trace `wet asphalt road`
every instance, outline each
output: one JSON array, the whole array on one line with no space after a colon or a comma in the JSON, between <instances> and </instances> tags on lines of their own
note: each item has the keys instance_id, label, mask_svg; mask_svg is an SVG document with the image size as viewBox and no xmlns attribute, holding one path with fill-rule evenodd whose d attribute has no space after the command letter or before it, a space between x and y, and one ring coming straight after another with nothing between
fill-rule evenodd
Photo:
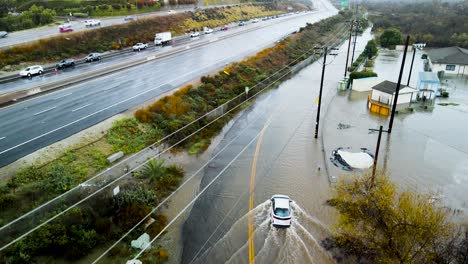
<instances>
[{"instance_id":1,"label":"wet asphalt road","mask_svg":"<svg viewBox=\"0 0 468 264\"><path fill-rule=\"evenodd\" d=\"M6 38L0 38L0 48L5 47L12 46L18 44L32 41L52 36L59 35L65 35L68 33L60 33L58 25L52 25L39 28L20 31L9 33ZM101 21L101 27L102 27L120 24L127 23L129 22L124 20L125 16L118 16L120 17L99 18L95 18ZM78 19L71 22L72 27L75 32L78 31L89 30L97 27L86 27L84 23L84 19ZM145 14L130 15L136 19L150 17L153 16L161 16L168 15L168 10L153 12ZM192 7L188 8L184 8L176 9L176 13L186 12L189 11L193 11ZM208 8L212 8L212 6L201 6L202 9Z\"/></svg>"},{"instance_id":2,"label":"wet asphalt road","mask_svg":"<svg viewBox=\"0 0 468 264\"><path fill-rule=\"evenodd\" d=\"M81 130L134 106L177 87L190 80L254 53L302 26L307 22L315 22L334 13L321 5L317 5L319 10L309 15L304 15L290 20L274 23L269 27L210 44L200 48L187 51L165 59L154 61L116 73L98 78L81 84L2 109L0 111L0 167L8 164L32 152L71 135ZM217 38L213 35L208 37Z\"/></svg>"}]
</instances>

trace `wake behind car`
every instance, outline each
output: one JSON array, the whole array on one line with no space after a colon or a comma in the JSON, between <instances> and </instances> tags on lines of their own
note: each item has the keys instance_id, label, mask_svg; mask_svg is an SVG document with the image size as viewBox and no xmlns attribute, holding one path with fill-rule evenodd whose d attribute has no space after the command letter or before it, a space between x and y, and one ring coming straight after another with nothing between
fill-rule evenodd
<instances>
[{"instance_id":1,"label":"wake behind car","mask_svg":"<svg viewBox=\"0 0 468 264\"><path fill-rule=\"evenodd\" d=\"M272 196L271 201L271 223L276 227L290 227L291 225L291 219L292 213L290 203L292 202L289 198L288 196L279 194L277 194Z\"/></svg>"},{"instance_id":2,"label":"wake behind car","mask_svg":"<svg viewBox=\"0 0 468 264\"><path fill-rule=\"evenodd\" d=\"M85 57L85 62L90 62L94 61L98 60L97 61L101 60L101 55L98 53L90 53L89 55Z\"/></svg>"},{"instance_id":3,"label":"wake behind car","mask_svg":"<svg viewBox=\"0 0 468 264\"><path fill-rule=\"evenodd\" d=\"M18 73L22 77L30 77L30 76L38 74L41 75L43 72L44 71L42 66L38 65L36 65L28 67Z\"/></svg>"},{"instance_id":4,"label":"wake behind car","mask_svg":"<svg viewBox=\"0 0 468 264\"><path fill-rule=\"evenodd\" d=\"M72 59L64 59L62 60L56 64L56 68L59 69L65 68L68 67L73 67L75 65L75 61Z\"/></svg>"},{"instance_id":5,"label":"wake behind car","mask_svg":"<svg viewBox=\"0 0 468 264\"><path fill-rule=\"evenodd\" d=\"M145 49L148 47L148 44L142 43L137 43L132 47L133 51L137 51Z\"/></svg>"}]
</instances>

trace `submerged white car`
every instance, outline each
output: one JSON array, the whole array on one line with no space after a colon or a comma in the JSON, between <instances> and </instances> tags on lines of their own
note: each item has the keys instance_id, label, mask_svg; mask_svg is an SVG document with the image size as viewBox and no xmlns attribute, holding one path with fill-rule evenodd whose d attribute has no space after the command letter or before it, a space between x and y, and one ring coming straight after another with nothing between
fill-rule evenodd
<instances>
[{"instance_id":1,"label":"submerged white car","mask_svg":"<svg viewBox=\"0 0 468 264\"><path fill-rule=\"evenodd\" d=\"M272 207L271 214L271 223L276 227L290 227L291 225L291 220L292 212L290 204L292 202L289 198L288 196L279 194L277 194L272 196L271 201L271 209Z\"/></svg>"}]
</instances>

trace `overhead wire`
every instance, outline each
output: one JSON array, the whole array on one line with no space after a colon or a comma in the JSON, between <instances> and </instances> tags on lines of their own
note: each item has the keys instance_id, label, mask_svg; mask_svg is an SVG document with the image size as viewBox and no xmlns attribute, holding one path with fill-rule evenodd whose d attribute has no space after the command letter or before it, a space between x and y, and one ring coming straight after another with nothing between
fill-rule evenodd
<instances>
[{"instance_id":1,"label":"overhead wire","mask_svg":"<svg viewBox=\"0 0 468 264\"><path fill-rule=\"evenodd\" d=\"M226 115L236 109L245 102L245 100L222 115L216 118L202 127L166 149L159 153L154 157L140 164L123 175L108 183L104 186L90 194L86 197L68 207L62 211L42 222L38 225L8 243L0 248L0 252L12 245L46 224L54 220L68 211L84 202L98 193L106 189L110 186L133 172L151 160L170 150L175 146L179 144ZM208 116L213 111L210 111L177 130L171 133L144 149L147 150L155 146L193 124ZM273 73L250 88L252 89L263 83L290 66L295 63L303 57L304 54L300 56L279 70ZM0 231L30 214L58 199L64 196L66 193L57 197L11 222L8 224L1 227ZM224 104L214 110L218 109L244 95L244 93L240 93L240 94L224 103ZM267 88L268 88L273 84L269 84L254 95L247 100L249 100L254 97ZM109 168L114 168L136 155L133 155ZM95 179L106 171L104 171L99 174L82 183L82 184L87 183ZM290 73L288 72L272 83L275 83ZM81 184L66 192L68 193L80 187ZM180 190L178 188L174 191ZM312 48L307 51L313 50Z\"/></svg>"}]
</instances>

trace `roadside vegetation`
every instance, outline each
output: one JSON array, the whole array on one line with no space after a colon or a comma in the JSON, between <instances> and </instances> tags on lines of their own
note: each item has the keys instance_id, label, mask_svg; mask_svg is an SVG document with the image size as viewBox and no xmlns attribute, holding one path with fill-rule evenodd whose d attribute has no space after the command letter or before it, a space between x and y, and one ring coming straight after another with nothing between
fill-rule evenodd
<instances>
[{"instance_id":1,"label":"roadside vegetation","mask_svg":"<svg viewBox=\"0 0 468 264\"><path fill-rule=\"evenodd\" d=\"M342 256L350 260L350 256L354 256L359 263L468 263L468 231L465 226L459 226L451 221L449 211L438 201L433 199L431 195L420 194L407 190L400 190L383 174L377 174L374 183L370 174L358 175L351 178L341 180L336 186L334 196L327 203L336 208L338 213L338 220L335 226L335 238L326 242L328 248L338 247L349 256Z\"/></svg>"},{"instance_id":2,"label":"roadside vegetation","mask_svg":"<svg viewBox=\"0 0 468 264\"><path fill-rule=\"evenodd\" d=\"M350 67L351 72L349 77L351 82L355 79L365 78L372 77L376 77L377 73L373 72L371 68L373 67L375 58L378 54L378 49L376 41L373 39L368 42L364 50L353 63ZM363 65L364 69L360 71L357 70Z\"/></svg>"},{"instance_id":3,"label":"roadside vegetation","mask_svg":"<svg viewBox=\"0 0 468 264\"><path fill-rule=\"evenodd\" d=\"M199 10L195 12L179 13L166 16L162 16L140 19L129 23L99 28L92 30L71 33L64 36L60 35L31 42L0 50L0 70L8 66L29 62L42 63L53 62L65 58L72 57L78 59L88 53L93 52L102 52L114 50L118 50L122 48L131 46L139 42L147 43L153 41L155 33L161 32L170 31L175 35L179 35L194 30L198 30L205 26L218 26L237 21L250 19L256 17L270 16L286 12L287 6L292 5L298 10L306 9L305 5L290 3L292 4L280 4L250 5Z\"/></svg>"},{"instance_id":4,"label":"roadside vegetation","mask_svg":"<svg viewBox=\"0 0 468 264\"><path fill-rule=\"evenodd\" d=\"M3 14L0 7L0 31L5 31L9 32L32 28L49 24L54 21L55 11L38 6L33 5L27 10L18 15L7 14L7 10L3 10Z\"/></svg>"},{"instance_id":5,"label":"roadside vegetation","mask_svg":"<svg viewBox=\"0 0 468 264\"><path fill-rule=\"evenodd\" d=\"M443 47L456 46L468 48L468 29L466 23L468 20L468 1L454 1L452 2L432 1L412 3L402 1L400 2L374 2L363 3L370 13L369 19L374 23L373 29L378 35L388 28L395 28L401 31L405 35L411 35L411 43L427 43L427 47ZM404 44L401 39L399 44Z\"/></svg>"},{"instance_id":6,"label":"roadside vegetation","mask_svg":"<svg viewBox=\"0 0 468 264\"><path fill-rule=\"evenodd\" d=\"M279 71L287 77L291 66L312 55L314 46L327 43L330 39L340 40L346 33L344 25L350 14L345 13L323 20L316 24L308 24L297 33L283 40L273 47L264 50L244 61L232 64L213 76L205 76L201 78L202 84L196 87L186 86L170 96L163 97L147 108L136 111L135 118L126 118L115 122L102 139L84 147L65 151L61 157L47 164L35 165L23 168L0 185L0 225L4 225L19 216L56 196L69 190L108 166L106 157L117 151L123 151L127 154L136 152L168 135L172 134L165 143L169 144L177 142L214 119L201 119L177 134L173 132L239 95L244 93L245 86L253 87L258 81L270 86L278 76L268 79L272 74ZM103 243L115 240L136 223L179 185L183 177L183 170L174 164L166 165L162 160L152 160L141 170L134 173L123 182L119 182L121 192L115 196L110 192L103 192L28 236L0 255L0 259L7 263L26 262L33 262L40 258L46 261L65 256L65 260L77 260L87 255ZM224 125L241 109L238 109L209 125L206 129L187 140L181 142L176 146L193 154L203 152L209 145L213 137L219 133ZM131 240L137 239L133 234L146 232L152 237L159 233L166 223L166 217L154 213L151 218L156 221L152 224L139 226L138 230L124 240L109 254L110 259L127 257L135 252L129 245ZM165 260L169 257L165 250L155 247L147 257L151 263ZM81 186L77 195L84 195L94 187ZM49 217L58 212L51 212Z\"/></svg>"}]
</instances>

